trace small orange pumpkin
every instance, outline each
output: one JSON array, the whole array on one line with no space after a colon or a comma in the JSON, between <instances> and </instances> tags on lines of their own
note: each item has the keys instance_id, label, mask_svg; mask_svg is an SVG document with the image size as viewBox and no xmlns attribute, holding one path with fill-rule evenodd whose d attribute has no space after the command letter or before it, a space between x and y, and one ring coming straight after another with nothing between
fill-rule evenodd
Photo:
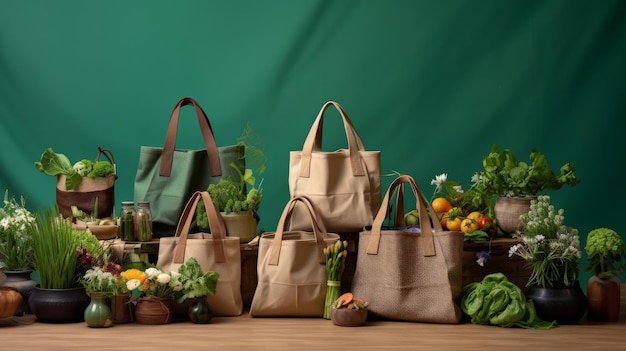
<instances>
[{"instance_id":1,"label":"small orange pumpkin","mask_svg":"<svg viewBox=\"0 0 626 351\"><path fill-rule=\"evenodd\" d=\"M22 296L15 288L9 287L0 287L0 318L7 318L15 315L20 308L22 304L23 300Z\"/></svg>"}]
</instances>

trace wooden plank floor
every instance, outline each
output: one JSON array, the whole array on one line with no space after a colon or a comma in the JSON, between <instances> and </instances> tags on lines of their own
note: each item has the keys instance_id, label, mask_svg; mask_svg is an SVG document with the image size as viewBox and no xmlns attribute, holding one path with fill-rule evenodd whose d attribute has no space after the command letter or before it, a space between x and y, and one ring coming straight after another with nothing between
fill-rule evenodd
<instances>
[{"instance_id":1,"label":"wooden plank floor","mask_svg":"<svg viewBox=\"0 0 626 351\"><path fill-rule=\"evenodd\" d=\"M362 327L350 328L334 326L331 321L320 318L252 318L245 314L239 317L216 317L209 324L199 326L185 321L156 326L133 324L116 325L110 328L101 329L89 328L84 323L58 324L37 323L31 315L0 320L0 350L77 350L86 351L105 350L109 351L134 350L299 350L329 349L336 350L490 350L523 350L527 351L554 350L626 350L626 283L622 287L621 317L619 323L591 323L584 320L578 325L561 326L548 330L530 330L468 324L451 325L382 321L369 322Z\"/></svg>"}]
</instances>

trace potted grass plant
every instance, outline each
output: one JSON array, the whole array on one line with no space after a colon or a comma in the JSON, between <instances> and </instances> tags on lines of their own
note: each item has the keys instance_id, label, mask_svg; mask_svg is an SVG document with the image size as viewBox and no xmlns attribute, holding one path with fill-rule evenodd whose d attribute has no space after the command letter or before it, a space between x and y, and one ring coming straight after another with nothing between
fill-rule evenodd
<instances>
[{"instance_id":1,"label":"potted grass plant","mask_svg":"<svg viewBox=\"0 0 626 351\"><path fill-rule=\"evenodd\" d=\"M70 222L65 220L56 206L49 209L39 210L35 216L36 220L33 226L33 254L38 284L32 291L29 300L29 305L33 313L40 322L79 322L84 320L83 313L90 301L84 287L80 285L77 275L79 264L77 250L82 246L81 235L77 235Z\"/></svg>"}]
</instances>

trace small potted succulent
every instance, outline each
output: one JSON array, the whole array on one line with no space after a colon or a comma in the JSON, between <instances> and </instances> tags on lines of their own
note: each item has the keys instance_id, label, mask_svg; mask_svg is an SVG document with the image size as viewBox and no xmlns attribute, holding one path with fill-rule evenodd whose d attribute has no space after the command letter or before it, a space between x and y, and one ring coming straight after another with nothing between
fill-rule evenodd
<instances>
[{"instance_id":1,"label":"small potted succulent","mask_svg":"<svg viewBox=\"0 0 626 351\"><path fill-rule=\"evenodd\" d=\"M614 322L619 321L620 305L620 275L626 272L626 245L621 237L614 230L607 228L597 228L590 231L587 236L587 240L585 248L588 258L588 264L587 271L591 271L593 275L587 282L588 319L593 321Z\"/></svg>"}]
</instances>

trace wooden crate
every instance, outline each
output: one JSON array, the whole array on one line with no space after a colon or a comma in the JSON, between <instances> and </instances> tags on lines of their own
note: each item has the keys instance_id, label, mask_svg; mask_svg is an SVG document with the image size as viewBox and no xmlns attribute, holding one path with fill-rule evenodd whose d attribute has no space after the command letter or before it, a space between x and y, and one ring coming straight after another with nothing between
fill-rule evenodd
<instances>
[{"instance_id":1,"label":"wooden crate","mask_svg":"<svg viewBox=\"0 0 626 351\"><path fill-rule=\"evenodd\" d=\"M250 307L257 284L257 268L258 246L250 246L246 244L241 244L241 267L242 271L241 276L241 291L244 308L245 309Z\"/></svg>"},{"instance_id":2,"label":"wooden crate","mask_svg":"<svg viewBox=\"0 0 626 351\"><path fill-rule=\"evenodd\" d=\"M507 276L510 281L518 286L525 293L527 290L526 284L530 276L531 270L526 265L526 261L520 257L515 255L509 257L509 248L521 241L513 238L496 237L491 243L491 247L487 241L477 242L465 242L463 257L463 272L462 276L463 286L473 282L479 282L488 274L500 272ZM482 251L489 252L491 249L491 257L482 267L476 263L477 258L476 254Z\"/></svg>"}]
</instances>

